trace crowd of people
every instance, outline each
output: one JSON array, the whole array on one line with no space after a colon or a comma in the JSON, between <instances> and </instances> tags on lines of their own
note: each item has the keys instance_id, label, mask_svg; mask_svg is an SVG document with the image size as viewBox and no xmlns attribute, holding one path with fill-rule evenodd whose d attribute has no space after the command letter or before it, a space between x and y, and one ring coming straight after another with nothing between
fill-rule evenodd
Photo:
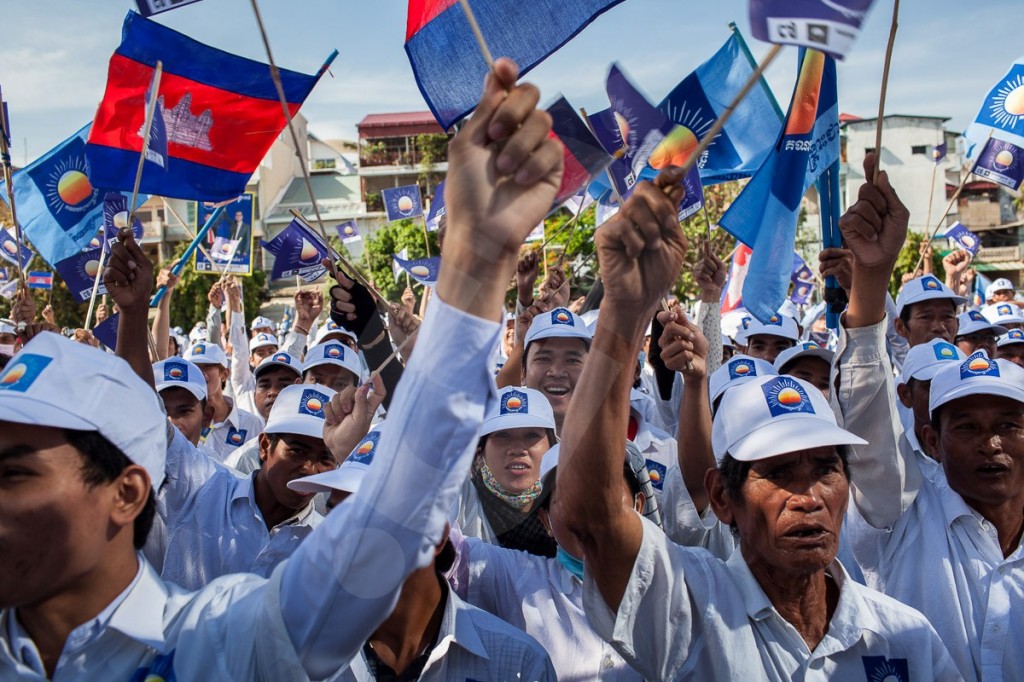
<instances>
[{"instance_id":1,"label":"crowd of people","mask_svg":"<svg viewBox=\"0 0 1024 682\"><path fill-rule=\"evenodd\" d=\"M849 299L836 330L827 328L823 304L800 315L785 307L765 322L719 308L727 267L706 244L688 244L676 216L685 188L675 167L640 185L595 235L601 281L588 296L570 302L570 281L558 267L541 280L537 254L521 247L552 206L563 172L561 151L534 85L518 84L515 64L499 59L473 116L450 143L440 277L419 319L410 307L382 302L357 274L333 269L329 296L300 290L288 330L262 315L246 324L239 285L222 279L211 287L209 316L186 333L170 326L169 303L176 280L169 268L157 273L127 229L113 246L103 280L119 315L116 347L104 350L88 333L65 339L22 298L0 336L0 680L923 680L1023 680L1024 592L1024 318L1011 282L997 279L979 311L961 295L968 269L961 256L950 257L945 283L929 271L904 281L894 301L888 290L910 215L882 169L839 221L845 247L821 253L821 274L836 277ZM698 251L698 301L666 299L690 249ZM149 321L153 286L170 290ZM516 310L505 310L507 284L516 281ZM873 178L876 159L868 154L864 177Z\"/></svg>"}]
</instances>

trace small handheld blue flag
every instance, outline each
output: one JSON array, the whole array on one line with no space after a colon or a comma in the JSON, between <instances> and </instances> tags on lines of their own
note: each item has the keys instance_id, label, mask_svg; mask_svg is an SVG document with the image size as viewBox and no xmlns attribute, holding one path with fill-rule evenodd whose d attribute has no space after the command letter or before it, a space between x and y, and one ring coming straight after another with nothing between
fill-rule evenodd
<instances>
[{"instance_id":1,"label":"small handheld blue flag","mask_svg":"<svg viewBox=\"0 0 1024 682\"><path fill-rule=\"evenodd\" d=\"M933 147L933 162L937 164L941 163L945 158L947 154L947 144L944 142Z\"/></svg>"},{"instance_id":2,"label":"small handheld blue flag","mask_svg":"<svg viewBox=\"0 0 1024 682\"><path fill-rule=\"evenodd\" d=\"M275 257L271 274L272 280L295 276L299 276L307 283L315 281L325 274L328 269L320 262L328 256L329 250L298 221L294 219L282 232L268 242L261 240L261 246Z\"/></svg>"},{"instance_id":3,"label":"small handheld blue flag","mask_svg":"<svg viewBox=\"0 0 1024 682\"><path fill-rule=\"evenodd\" d=\"M336 226L339 237L343 243L349 243L362 240L362 237L359 232L357 224L355 220L348 220Z\"/></svg>"},{"instance_id":4,"label":"small handheld blue flag","mask_svg":"<svg viewBox=\"0 0 1024 682\"><path fill-rule=\"evenodd\" d=\"M199 0L136 0L136 3L142 16L146 17L171 10L201 1Z\"/></svg>"},{"instance_id":5,"label":"small handheld blue flag","mask_svg":"<svg viewBox=\"0 0 1024 682\"><path fill-rule=\"evenodd\" d=\"M116 350L118 329L119 325L119 313L115 313L107 318L92 329L93 336L109 349Z\"/></svg>"},{"instance_id":6,"label":"small handheld blue flag","mask_svg":"<svg viewBox=\"0 0 1024 682\"><path fill-rule=\"evenodd\" d=\"M27 273L28 287L31 289L43 289L47 290L52 288L52 273L44 271L31 271Z\"/></svg>"},{"instance_id":7,"label":"small handheld blue flag","mask_svg":"<svg viewBox=\"0 0 1024 682\"><path fill-rule=\"evenodd\" d=\"M441 258L436 256L429 258L422 258L411 260L400 259L397 255L392 257L394 261L402 270L406 272L414 279L425 286L432 287L436 285L439 273Z\"/></svg>"},{"instance_id":8,"label":"small handheld blue flag","mask_svg":"<svg viewBox=\"0 0 1024 682\"><path fill-rule=\"evenodd\" d=\"M945 236L953 246L969 253L972 258L976 256L981 246L980 241L968 228L959 222L955 222L954 225L947 229Z\"/></svg>"},{"instance_id":9,"label":"small handheld blue flag","mask_svg":"<svg viewBox=\"0 0 1024 682\"><path fill-rule=\"evenodd\" d=\"M103 245L104 249L108 248L117 238L119 230L127 226L129 214L128 205L128 198L119 192L109 192L104 195L103 210ZM144 232L142 223L136 216L132 226L132 230L134 237L137 241L142 239Z\"/></svg>"},{"instance_id":10,"label":"small handheld blue flag","mask_svg":"<svg viewBox=\"0 0 1024 682\"><path fill-rule=\"evenodd\" d=\"M1008 141L990 138L978 156L973 173L1015 190L1019 188L1024 180L1024 149Z\"/></svg>"},{"instance_id":11,"label":"small handheld blue flag","mask_svg":"<svg viewBox=\"0 0 1024 682\"><path fill-rule=\"evenodd\" d=\"M152 122L150 127L149 142L146 152L146 161L153 164L163 170L167 170L168 145L166 125L162 100L157 100L153 114ZM147 108L152 100L158 96L156 75L154 71L153 79L149 88L146 93L145 104Z\"/></svg>"},{"instance_id":12,"label":"small handheld blue flag","mask_svg":"<svg viewBox=\"0 0 1024 682\"><path fill-rule=\"evenodd\" d=\"M6 228L0 225L0 257L9 262L24 269L31 260L34 254L31 249L22 244L20 248L20 265L18 262L19 247L15 236L10 233Z\"/></svg>"},{"instance_id":13,"label":"small handheld blue flag","mask_svg":"<svg viewBox=\"0 0 1024 682\"><path fill-rule=\"evenodd\" d=\"M400 279L403 272L398 260L408 260L408 252L407 248L403 248L396 254L392 255L392 267L394 276L396 281Z\"/></svg>"},{"instance_id":14,"label":"small handheld blue flag","mask_svg":"<svg viewBox=\"0 0 1024 682\"><path fill-rule=\"evenodd\" d=\"M384 203L388 221L391 222L423 215L420 191L417 184L393 188L382 189L382 198Z\"/></svg>"},{"instance_id":15,"label":"small handheld blue flag","mask_svg":"<svg viewBox=\"0 0 1024 682\"><path fill-rule=\"evenodd\" d=\"M986 302L986 289L993 283L991 279L987 277L980 272L976 272L974 283L974 288L971 303L972 307L977 307L984 306Z\"/></svg>"},{"instance_id":16,"label":"small handheld blue flag","mask_svg":"<svg viewBox=\"0 0 1024 682\"><path fill-rule=\"evenodd\" d=\"M90 301L94 282L99 271L102 248L96 248L91 250L81 252L56 264L55 267L74 298L81 302ZM106 294L105 284L101 281L97 290L98 295Z\"/></svg>"},{"instance_id":17,"label":"small handheld blue flag","mask_svg":"<svg viewBox=\"0 0 1024 682\"><path fill-rule=\"evenodd\" d=\"M437 231L442 217L446 215L444 199L444 189L445 183L443 181L435 187L434 194L426 219L426 223L428 231Z\"/></svg>"},{"instance_id":18,"label":"small handheld blue flag","mask_svg":"<svg viewBox=\"0 0 1024 682\"><path fill-rule=\"evenodd\" d=\"M780 44L796 45L822 51L837 59L842 59L851 49L860 32L861 26L874 0L750 0L749 9L752 34L760 40Z\"/></svg>"},{"instance_id":19,"label":"small handheld blue flag","mask_svg":"<svg viewBox=\"0 0 1024 682\"><path fill-rule=\"evenodd\" d=\"M812 271L805 261L798 253L794 253L793 268L791 275L791 280L793 287L789 300L798 305L803 305L807 303L814 286L814 276Z\"/></svg>"}]
</instances>

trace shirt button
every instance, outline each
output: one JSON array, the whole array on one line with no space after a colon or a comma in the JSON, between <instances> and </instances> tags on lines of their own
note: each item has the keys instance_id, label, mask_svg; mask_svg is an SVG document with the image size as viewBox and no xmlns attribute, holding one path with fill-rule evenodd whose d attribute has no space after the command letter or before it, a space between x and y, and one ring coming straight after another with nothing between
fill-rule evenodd
<instances>
[{"instance_id":1,"label":"shirt button","mask_svg":"<svg viewBox=\"0 0 1024 682\"><path fill-rule=\"evenodd\" d=\"M607 655L603 659L602 667L607 670L613 668L615 664L611 656Z\"/></svg>"}]
</instances>

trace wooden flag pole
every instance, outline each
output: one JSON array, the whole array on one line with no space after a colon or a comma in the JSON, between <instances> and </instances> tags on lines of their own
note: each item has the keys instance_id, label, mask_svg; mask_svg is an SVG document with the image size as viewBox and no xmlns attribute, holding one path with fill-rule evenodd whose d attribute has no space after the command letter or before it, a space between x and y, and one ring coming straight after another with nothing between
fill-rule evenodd
<instances>
[{"instance_id":1,"label":"wooden flag pole","mask_svg":"<svg viewBox=\"0 0 1024 682\"><path fill-rule=\"evenodd\" d=\"M384 368L396 358L416 336L420 328L419 327L405 338L405 339L371 374L366 383L372 383L375 378L380 375Z\"/></svg>"},{"instance_id":2,"label":"wooden flag pole","mask_svg":"<svg viewBox=\"0 0 1024 682\"><path fill-rule=\"evenodd\" d=\"M468 0L459 0L468 21L471 29L477 42L481 53L490 71L494 71L494 60L474 14L469 4Z\"/></svg>"},{"instance_id":3,"label":"wooden flag pole","mask_svg":"<svg viewBox=\"0 0 1024 682\"><path fill-rule=\"evenodd\" d=\"M702 139L698 147L684 165L682 174L684 178L693 168L703 154L722 130L736 109L750 91L759 81L768 67L774 60L783 46L775 43L730 104L716 120L709 131Z\"/></svg>"},{"instance_id":4,"label":"wooden flag pole","mask_svg":"<svg viewBox=\"0 0 1024 682\"><path fill-rule=\"evenodd\" d=\"M933 167L931 175L931 183L930 187L929 198L926 221L926 225L931 225L932 211L932 206L934 195L934 187L937 171L938 163L933 163Z\"/></svg>"},{"instance_id":5,"label":"wooden flag pole","mask_svg":"<svg viewBox=\"0 0 1024 682\"><path fill-rule=\"evenodd\" d=\"M3 173L12 220L14 224L17 246L16 263L18 270L18 291L27 291L27 282L21 259L21 252L23 241L23 237L20 223L17 217L17 213L13 187L13 169L8 142L6 135L9 128L9 124L3 98L0 91L0 165Z\"/></svg>"},{"instance_id":6,"label":"wooden flag pole","mask_svg":"<svg viewBox=\"0 0 1024 682\"><path fill-rule=\"evenodd\" d=\"M875 148L877 158L872 180L872 184L876 184L881 164L882 136L885 105L888 81L894 44L898 27L898 19L900 0L894 0L892 19L885 57L880 95L878 117L876 125Z\"/></svg>"},{"instance_id":7,"label":"wooden flag pole","mask_svg":"<svg viewBox=\"0 0 1024 682\"><path fill-rule=\"evenodd\" d=\"M973 166L971 170L967 172L952 196L945 210L939 218L939 221L931 231L927 240L921 250L920 256L912 272L916 272L921 267L927 250L931 245L939 229L942 225L946 216L952 208L973 172Z\"/></svg>"},{"instance_id":8,"label":"wooden flag pole","mask_svg":"<svg viewBox=\"0 0 1024 682\"><path fill-rule=\"evenodd\" d=\"M269 41L257 2L257 0L251 0L251 4L268 59L271 76L281 104L282 109L302 172L304 182L316 218L318 231L324 242L328 244L328 237L311 183L308 166L302 154L302 148L295 130L293 120L280 76L279 70L275 63ZM336 281L340 281L333 259L328 266ZM329 62L322 67L328 67Z\"/></svg>"},{"instance_id":9,"label":"wooden flag pole","mask_svg":"<svg viewBox=\"0 0 1024 682\"><path fill-rule=\"evenodd\" d=\"M428 230L425 216L422 212L422 203L421 206L421 211L420 215L423 232L425 243L426 253L426 257L429 258L431 257L431 252L429 242Z\"/></svg>"}]
</instances>

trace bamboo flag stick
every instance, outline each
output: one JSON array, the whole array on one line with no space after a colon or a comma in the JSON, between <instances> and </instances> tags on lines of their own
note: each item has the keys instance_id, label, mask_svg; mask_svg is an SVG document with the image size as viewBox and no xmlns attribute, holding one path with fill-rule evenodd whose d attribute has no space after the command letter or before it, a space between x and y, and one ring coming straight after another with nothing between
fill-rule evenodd
<instances>
[{"instance_id":1,"label":"bamboo flag stick","mask_svg":"<svg viewBox=\"0 0 1024 682\"><path fill-rule=\"evenodd\" d=\"M368 379L367 383L371 383L383 370L391 362L397 357L416 336L420 328L418 328L408 335L402 343L373 371Z\"/></svg>"},{"instance_id":2,"label":"bamboo flag stick","mask_svg":"<svg viewBox=\"0 0 1024 682\"><path fill-rule=\"evenodd\" d=\"M912 272L916 272L922 265L927 249L932 243L939 229L942 225L946 216L952 208L973 172L973 168L967 172L952 196L945 210L939 218L938 222L931 231L927 240L921 250L921 254Z\"/></svg>"},{"instance_id":3,"label":"bamboo flag stick","mask_svg":"<svg viewBox=\"0 0 1024 682\"><path fill-rule=\"evenodd\" d=\"M708 132L701 140L700 144L684 165L682 174L684 178L693 168L703 154L722 130L738 106L754 86L759 82L765 71L774 60L783 46L775 43L733 100L716 120Z\"/></svg>"},{"instance_id":4,"label":"bamboo flag stick","mask_svg":"<svg viewBox=\"0 0 1024 682\"><path fill-rule=\"evenodd\" d=\"M894 4L890 32L885 57L880 95L878 117L876 125L875 148L877 159L871 184L877 183L878 174L880 170L881 160L883 122L888 81L892 56L898 25L898 17L900 0L894 0Z\"/></svg>"},{"instance_id":5,"label":"bamboo flag stick","mask_svg":"<svg viewBox=\"0 0 1024 682\"><path fill-rule=\"evenodd\" d=\"M21 259L21 253L23 241L22 230L18 219L13 186L13 171L7 135L10 127L1 91L0 94L0 162L6 187L8 202L14 226L17 245L17 254L15 258L18 270L19 285L18 289L22 291L27 290L27 283Z\"/></svg>"},{"instance_id":6,"label":"bamboo flag stick","mask_svg":"<svg viewBox=\"0 0 1024 682\"><path fill-rule=\"evenodd\" d=\"M470 6L468 0L459 0L465 14L483 57L490 71L494 71L494 59L487 45L478 23Z\"/></svg>"}]
</instances>

